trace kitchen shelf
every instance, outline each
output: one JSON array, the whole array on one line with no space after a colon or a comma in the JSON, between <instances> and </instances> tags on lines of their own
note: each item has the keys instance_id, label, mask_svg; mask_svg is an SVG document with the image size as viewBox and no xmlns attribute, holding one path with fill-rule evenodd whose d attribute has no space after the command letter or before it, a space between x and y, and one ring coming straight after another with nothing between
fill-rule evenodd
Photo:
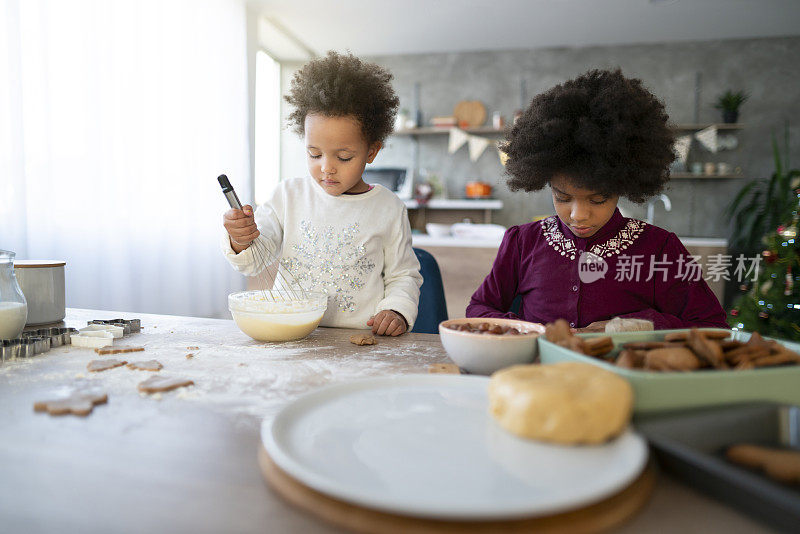
<instances>
[{"instance_id":1,"label":"kitchen shelf","mask_svg":"<svg viewBox=\"0 0 800 534\"><path fill-rule=\"evenodd\" d=\"M679 131L698 131L712 126L716 126L718 130L738 130L744 128L744 124L740 123L687 123L685 124L679 124L673 125L672 129Z\"/></svg>"},{"instance_id":2,"label":"kitchen shelf","mask_svg":"<svg viewBox=\"0 0 800 534\"><path fill-rule=\"evenodd\" d=\"M391 135L405 136L432 135L449 134L450 127L424 127L420 128L408 129L394 131ZM460 128L465 132L473 134L495 134L499 135L504 133L506 129L499 129L489 126L478 126L480 127Z\"/></svg>"},{"instance_id":3,"label":"kitchen shelf","mask_svg":"<svg viewBox=\"0 0 800 534\"><path fill-rule=\"evenodd\" d=\"M676 131L699 131L712 126L716 126L718 130L736 130L743 129L744 125L740 123L686 123L673 125L672 129ZM435 135L440 135L449 134L450 127L420 127L422 128L407 129L394 131L391 135L404 136ZM477 126L479 127L460 128L467 133L476 134L486 134L490 135L495 134L499 135L504 134L506 130L503 128L498 129L491 126Z\"/></svg>"},{"instance_id":4,"label":"kitchen shelf","mask_svg":"<svg viewBox=\"0 0 800 534\"><path fill-rule=\"evenodd\" d=\"M688 172L675 172L670 174L671 178L680 179L722 179L743 178L742 174L696 174Z\"/></svg>"},{"instance_id":5,"label":"kitchen shelf","mask_svg":"<svg viewBox=\"0 0 800 534\"><path fill-rule=\"evenodd\" d=\"M503 208L503 201L499 200L485 199L478 199L474 200L464 199L432 199L422 206L415 200L404 200L407 209L427 208L430 209L441 209L464 210L474 209L475 210L499 210Z\"/></svg>"}]
</instances>

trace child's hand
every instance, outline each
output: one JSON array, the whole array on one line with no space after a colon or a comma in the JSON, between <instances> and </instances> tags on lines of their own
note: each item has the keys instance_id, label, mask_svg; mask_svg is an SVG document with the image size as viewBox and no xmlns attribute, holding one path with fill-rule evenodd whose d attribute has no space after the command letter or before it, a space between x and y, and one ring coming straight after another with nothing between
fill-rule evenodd
<instances>
[{"instance_id":1,"label":"child's hand","mask_svg":"<svg viewBox=\"0 0 800 534\"><path fill-rule=\"evenodd\" d=\"M405 320L400 314L391 310L382 310L368 320L367 325L372 327L372 333L377 335L396 336L403 334L407 328Z\"/></svg>"},{"instance_id":2,"label":"child's hand","mask_svg":"<svg viewBox=\"0 0 800 534\"><path fill-rule=\"evenodd\" d=\"M231 209L226 212L223 217L223 224L229 235L232 248L237 254L248 248L251 242L257 238L260 233L257 228L254 218L252 206L246 204L241 210L235 209Z\"/></svg>"}]
</instances>

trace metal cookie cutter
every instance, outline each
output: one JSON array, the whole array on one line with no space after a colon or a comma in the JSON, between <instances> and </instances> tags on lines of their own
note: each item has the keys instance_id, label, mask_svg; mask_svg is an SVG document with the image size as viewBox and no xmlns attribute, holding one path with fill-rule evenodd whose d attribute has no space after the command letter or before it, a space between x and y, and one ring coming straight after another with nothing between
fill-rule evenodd
<instances>
[{"instance_id":1,"label":"metal cookie cutter","mask_svg":"<svg viewBox=\"0 0 800 534\"><path fill-rule=\"evenodd\" d=\"M68 328L61 328L61 335L63 339L63 345L71 345L71 335L78 333L78 329L70 327Z\"/></svg>"},{"instance_id":2,"label":"metal cookie cutter","mask_svg":"<svg viewBox=\"0 0 800 534\"><path fill-rule=\"evenodd\" d=\"M36 353L36 348L37 338L29 337L21 337L23 338L18 338L12 341L17 343L18 350L14 352L16 358L26 358L33 357Z\"/></svg>"},{"instance_id":3,"label":"metal cookie cutter","mask_svg":"<svg viewBox=\"0 0 800 534\"><path fill-rule=\"evenodd\" d=\"M13 360L20 357L20 350L21 340L17 338L15 339L6 339L0 340L0 361L4 362Z\"/></svg>"},{"instance_id":4,"label":"metal cookie cutter","mask_svg":"<svg viewBox=\"0 0 800 534\"><path fill-rule=\"evenodd\" d=\"M33 341L35 354L40 354L48 351L51 347L51 343L49 333L49 329L41 329L28 331L22 333L22 339L29 342ZM44 331L44 335L39 333Z\"/></svg>"},{"instance_id":5,"label":"metal cookie cutter","mask_svg":"<svg viewBox=\"0 0 800 534\"><path fill-rule=\"evenodd\" d=\"M63 328L53 327L54 328L41 329L37 331L43 336L49 337L50 341L50 347L52 348L61 346L64 344L63 335Z\"/></svg>"},{"instance_id":6,"label":"metal cookie cutter","mask_svg":"<svg viewBox=\"0 0 800 534\"><path fill-rule=\"evenodd\" d=\"M126 329L126 335L132 333L136 333L140 332L141 328L141 324L140 319L113 319L108 322L115 325L120 325L120 326L124 324L127 328Z\"/></svg>"},{"instance_id":7,"label":"metal cookie cutter","mask_svg":"<svg viewBox=\"0 0 800 534\"><path fill-rule=\"evenodd\" d=\"M96 320L88 321L88 325L97 324L104 325L102 324L109 325L120 326L124 328L124 335L128 335L132 333L139 333L141 330L141 323L140 319L120 319L102 320Z\"/></svg>"},{"instance_id":8,"label":"metal cookie cutter","mask_svg":"<svg viewBox=\"0 0 800 534\"><path fill-rule=\"evenodd\" d=\"M30 338L23 338L19 340L19 351L18 358L27 358L35 356L35 341Z\"/></svg>"}]
</instances>

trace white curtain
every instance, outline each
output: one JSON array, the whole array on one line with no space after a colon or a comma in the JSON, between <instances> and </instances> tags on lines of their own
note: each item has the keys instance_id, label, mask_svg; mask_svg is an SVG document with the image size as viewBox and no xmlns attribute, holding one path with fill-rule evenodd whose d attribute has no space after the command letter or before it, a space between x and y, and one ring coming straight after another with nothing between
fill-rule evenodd
<instances>
[{"instance_id":1,"label":"white curtain","mask_svg":"<svg viewBox=\"0 0 800 534\"><path fill-rule=\"evenodd\" d=\"M215 317L227 316L226 294L244 288L244 280L232 271L219 252L222 213L228 208L215 177L226 172L244 201L251 199L247 134L247 77L245 7L239 0L0 0L0 248L16 251L18 258L66 260L68 307Z\"/></svg>"}]
</instances>

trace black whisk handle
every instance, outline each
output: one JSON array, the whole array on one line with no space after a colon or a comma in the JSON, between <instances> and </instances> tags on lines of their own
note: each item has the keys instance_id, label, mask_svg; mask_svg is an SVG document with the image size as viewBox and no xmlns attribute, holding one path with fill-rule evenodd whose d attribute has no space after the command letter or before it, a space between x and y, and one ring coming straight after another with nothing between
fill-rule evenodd
<instances>
[{"instance_id":1,"label":"black whisk handle","mask_svg":"<svg viewBox=\"0 0 800 534\"><path fill-rule=\"evenodd\" d=\"M240 201L228 178L225 174L221 174L218 178L218 181L227 200L231 208L240 209L241 211L242 206Z\"/></svg>"}]
</instances>

